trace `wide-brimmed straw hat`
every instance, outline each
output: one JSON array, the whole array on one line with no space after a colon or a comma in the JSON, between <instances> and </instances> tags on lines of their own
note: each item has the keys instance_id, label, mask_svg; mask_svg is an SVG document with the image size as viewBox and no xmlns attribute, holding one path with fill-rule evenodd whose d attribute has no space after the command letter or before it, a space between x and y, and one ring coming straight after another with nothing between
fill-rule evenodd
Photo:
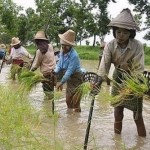
<instances>
[{"instance_id":1,"label":"wide-brimmed straw hat","mask_svg":"<svg viewBox=\"0 0 150 150\"><path fill-rule=\"evenodd\" d=\"M1 44L0 47L1 48L5 49L6 47L6 45L5 44Z\"/></svg>"},{"instance_id":2,"label":"wide-brimmed straw hat","mask_svg":"<svg viewBox=\"0 0 150 150\"><path fill-rule=\"evenodd\" d=\"M58 35L60 39L60 43L63 44L74 46L75 44L76 46L75 42L75 38L76 34L73 30L69 29L69 30L62 34L60 34Z\"/></svg>"},{"instance_id":3,"label":"wide-brimmed straw hat","mask_svg":"<svg viewBox=\"0 0 150 150\"><path fill-rule=\"evenodd\" d=\"M49 41L48 40L46 37L46 35L44 31L38 31L35 36L34 39L34 40L38 39L45 40Z\"/></svg>"},{"instance_id":4,"label":"wide-brimmed straw hat","mask_svg":"<svg viewBox=\"0 0 150 150\"><path fill-rule=\"evenodd\" d=\"M21 41L20 41L18 37L13 37L11 41L11 44L9 45L14 46L20 44Z\"/></svg>"},{"instance_id":5,"label":"wide-brimmed straw hat","mask_svg":"<svg viewBox=\"0 0 150 150\"><path fill-rule=\"evenodd\" d=\"M112 20L112 21L107 25L111 27L115 27L124 28L130 30L140 30L134 18L131 13L130 9L126 8L127 9L123 9L119 15L118 15L113 19Z\"/></svg>"}]
</instances>

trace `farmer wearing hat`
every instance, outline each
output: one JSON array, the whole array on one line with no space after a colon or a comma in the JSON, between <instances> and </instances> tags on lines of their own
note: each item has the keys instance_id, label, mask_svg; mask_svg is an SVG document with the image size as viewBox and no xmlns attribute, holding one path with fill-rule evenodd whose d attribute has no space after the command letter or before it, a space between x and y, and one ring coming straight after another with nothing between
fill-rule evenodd
<instances>
[{"instance_id":1,"label":"farmer wearing hat","mask_svg":"<svg viewBox=\"0 0 150 150\"><path fill-rule=\"evenodd\" d=\"M21 42L18 37L13 37L11 41L11 50L10 54L9 59L7 62L7 64L12 64L11 69L11 77L14 81L16 79L16 75L20 75L21 71L25 61L28 60L30 62L32 58L30 54L26 49L26 48L21 45Z\"/></svg>"},{"instance_id":2,"label":"farmer wearing hat","mask_svg":"<svg viewBox=\"0 0 150 150\"><path fill-rule=\"evenodd\" d=\"M34 71L38 68L40 68L40 70L43 75L47 80L48 78L48 82L41 82L43 83L42 87L45 94L49 99L53 98L53 94L55 82L55 79L52 72L53 72L54 69L56 64L54 52L53 47L50 43L45 34L44 31L38 31L35 36L34 38L37 49L35 57L32 65L31 70Z\"/></svg>"},{"instance_id":3,"label":"farmer wearing hat","mask_svg":"<svg viewBox=\"0 0 150 150\"><path fill-rule=\"evenodd\" d=\"M115 69L113 75L113 80L115 81L112 87L112 95L114 96L119 94L119 90L121 90L117 87L117 83L122 84L124 79L123 76L125 74L129 74L129 75L134 72L136 74L143 74L144 68L144 55L143 44L139 41L135 39L134 38L136 34L136 30L140 30L139 29L129 9L127 8L128 9L123 9L119 15L110 22L108 26L112 27L114 39L107 44L104 49L102 58L101 63L99 69L99 75L105 80L107 76L110 69L111 63L113 63L115 67ZM142 115L143 99L143 97L137 97L134 95L130 95L132 96L128 96L128 101L127 98L121 99L121 101L118 105L112 104L114 107L114 115L115 119L114 126L114 132L118 134L120 134L122 130L122 124L124 113L124 108L126 108L132 111L133 111L133 116L137 129L138 135L144 137L146 136L146 131Z\"/></svg>"},{"instance_id":4,"label":"farmer wearing hat","mask_svg":"<svg viewBox=\"0 0 150 150\"><path fill-rule=\"evenodd\" d=\"M80 64L80 60L76 50L72 47L75 46L75 39L76 33L72 30L69 29L69 30L62 34L59 34L60 42L62 50L60 53L60 58L58 63L54 71L55 71L56 74L62 74L61 82L56 85L57 90L62 90L64 83L67 83L66 93L66 97L67 111L72 110L70 111L74 110L74 112L81 112L80 103L82 93L78 91L76 91L77 87L81 85L82 83L82 73Z\"/></svg>"}]
</instances>

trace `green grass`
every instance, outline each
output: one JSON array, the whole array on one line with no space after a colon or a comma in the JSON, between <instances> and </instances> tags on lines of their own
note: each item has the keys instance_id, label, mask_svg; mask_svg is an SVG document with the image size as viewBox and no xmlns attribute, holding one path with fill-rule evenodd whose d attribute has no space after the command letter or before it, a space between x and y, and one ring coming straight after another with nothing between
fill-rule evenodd
<instances>
[{"instance_id":1,"label":"green grass","mask_svg":"<svg viewBox=\"0 0 150 150\"><path fill-rule=\"evenodd\" d=\"M78 52L80 59L89 60L97 60L99 59L99 55L100 49L98 46L92 47L94 46L76 46L74 47L77 52ZM150 47L145 47L145 65L150 65ZM27 48L29 52L33 55L35 54L36 49L35 45L31 45L33 46L27 47Z\"/></svg>"},{"instance_id":2,"label":"green grass","mask_svg":"<svg viewBox=\"0 0 150 150\"><path fill-rule=\"evenodd\" d=\"M97 46L98 47L86 46L76 46L74 47L77 52L78 52L80 59L94 60L98 60L99 51L99 47ZM36 49L35 45L33 45L29 47L26 47L27 49L30 53L30 54L34 55L36 50Z\"/></svg>"}]
</instances>

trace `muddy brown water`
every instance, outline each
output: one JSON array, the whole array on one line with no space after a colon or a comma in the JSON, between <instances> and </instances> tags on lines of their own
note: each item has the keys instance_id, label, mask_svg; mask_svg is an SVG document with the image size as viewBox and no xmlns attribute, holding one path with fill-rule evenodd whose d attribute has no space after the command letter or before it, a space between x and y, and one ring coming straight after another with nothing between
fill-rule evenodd
<instances>
[{"instance_id":1,"label":"muddy brown water","mask_svg":"<svg viewBox=\"0 0 150 150\"><path fill-rule=\"evenodd\" d=\"M136 127L133 119L133 115L131 111L125 108L124 115L122 135L118 135L114 134L113 129L114 118L113 115L113 107L110 106L108 102L104 104L100 99L100 97L96 97L95 102L89 137L88 150L126 150L124 149L133 150L146 150L150 149L150 99L144 100L143 115L146 128L147 132L147 137L145 138L139 137L137 134ZM63 90L63 94L59 99L55 101L55 110L59 115L58 121L56 127L55 125L56 131L56 135L60 140L64 146L64 150L68 150L83 149L83 144L84 142L90 105L91 101L91 97L88 97L82 100L81 104L82 112L80 113L67 112L67 109L64 96L65 90ZM29 99L34 108L38 110L45 109L51 111L51 101L45 99L44 94L42 90L41 84L39 84L31 93L29 96ZM0 83L5 85L9 82L12 82L8 79L10 70L10 66L4 65L4 66L0 75ZM96 72L98 61L90 61L82 60L81 63L83 67L90 71ZM43 131L48 134L47 132L53 129L49 125L52 118L46 118L44 115L41 119L44 125ZM109 92L111 87L104 84L102 90Z\"/></svg>"}]
</instances>

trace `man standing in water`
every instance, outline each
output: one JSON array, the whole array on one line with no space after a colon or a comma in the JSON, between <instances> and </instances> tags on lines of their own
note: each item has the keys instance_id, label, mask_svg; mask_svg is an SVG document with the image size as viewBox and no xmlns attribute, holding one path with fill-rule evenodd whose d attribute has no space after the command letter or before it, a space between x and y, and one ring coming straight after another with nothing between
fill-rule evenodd
<instances>
[{"instance_id":1,"label":"man standing in water","mask_svg":"<svg viewBox=\"0 0 150 150\"><path fill-rule=\"evenodd\" d=\"M104 49L102 58L101 63L99 69L99 74L104 80L106 76L107 77L112 62L114 64L115 68L113 75L113 80L115 81L112 87L112 95L114 96L119 94L119 88L118 88L116 83L122 84L124 79L123 77L124 73L126 73L130 74L131 72L137 74L143 74L144 68L144 53L143 44L139 41L135 39L134 38L136 34L136 30L140 30L139 29L129 9L127 8L128 9L123 9L121 13L115 18L110 22L108 26L112 27L114 39L107 44ZM137 129L138 135L144 137L146 136L146 131L144 123L142 114L143 102L143 97L138 97L134 95L130 96L128 96L128 100L123 100L119 105L114 107L114 115L115 119L114 126L114 132L118 134L120 134L122 130L122 123L124 115L124 108L126 108L132 111L133 111L133 115L134 119Z\"/></svg>"},{"instance_id":2,"label":"man standing in water","mask_svg":"<svg viewBox=\"0 0 150 150\"><path fill-rule=\"evenodd\" d=\"M36 69L40 68L40 71L43 75L49 82L46 81L42 83L43 90L45 94L48 99L52 99L54 95L54 90L55 82L53 72L54 69L56 64L55 57L53 49L53 47L50 43L47 37L46 36L44 31L38 31L35 36L34 38L36 46L37 46L36 54L32 64L31 71L35 71Z\"/></svg>"}]
</instances>

